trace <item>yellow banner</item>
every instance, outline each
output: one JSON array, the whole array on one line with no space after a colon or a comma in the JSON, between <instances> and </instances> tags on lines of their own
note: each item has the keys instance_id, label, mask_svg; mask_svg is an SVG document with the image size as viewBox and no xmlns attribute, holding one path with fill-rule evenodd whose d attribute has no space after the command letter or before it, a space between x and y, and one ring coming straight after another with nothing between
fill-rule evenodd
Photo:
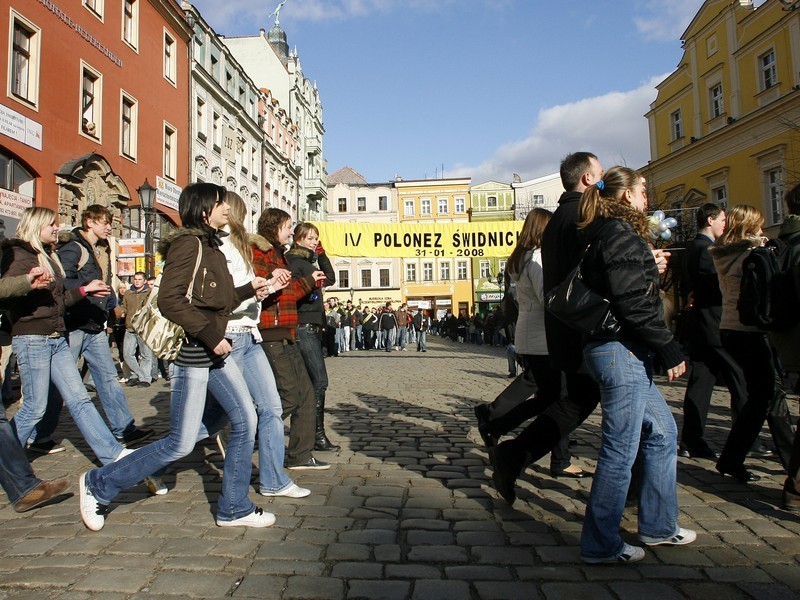
<instances>
[{"instance_id":1,"label":"yellow banner","mask_svg":"<svg viewBox=\"0 0 800 600\"><path fill-rule=\"evenodd\" d=\"M523 221L458 223L429 223L419 224L314 222L320 232L320 239L328 255L343 257L387 257L392 258L441 257L445 258L468 257L508 257L516 244Z\"/></svg>"}]
</instances>

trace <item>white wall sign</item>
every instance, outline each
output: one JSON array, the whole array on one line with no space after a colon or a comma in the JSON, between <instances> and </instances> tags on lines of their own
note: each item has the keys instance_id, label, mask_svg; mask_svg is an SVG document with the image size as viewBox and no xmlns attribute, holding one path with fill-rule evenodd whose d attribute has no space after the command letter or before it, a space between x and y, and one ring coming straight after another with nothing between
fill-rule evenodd
<instances>
[{"instance_id":1,"label":"white wall sign","mask_svg":"<svg viewBox=\"0 0 800 600\"><path fill-rule=\"evenodd\" d=\"M32 199L14 192L0 188L0 216L9 217L15 219L20 219L24 210L33 205Z\"/></svg>"},{"instance_id":2,"label":"white wall sign","mask_svg":"<svg viewBox=\"0 0 800 600\"><path fill-rule=\"evenodd\" d=\"M179 197L182 191L182 188L171 182L158 176L156 178L156 197L155 202L169 208L177 211L179 207L178 202Z\"/></svg>"},{"instance_id":3,"label":"white wall sign","mask_svg":"<svg viewBox=\"0 0 800 600\"><path fill-rule=\"evenodd\" d=\"M18 141L37 150L42 150L42 125L5 106L0 105L0 133Z\"/></svg>"}]
</instances>

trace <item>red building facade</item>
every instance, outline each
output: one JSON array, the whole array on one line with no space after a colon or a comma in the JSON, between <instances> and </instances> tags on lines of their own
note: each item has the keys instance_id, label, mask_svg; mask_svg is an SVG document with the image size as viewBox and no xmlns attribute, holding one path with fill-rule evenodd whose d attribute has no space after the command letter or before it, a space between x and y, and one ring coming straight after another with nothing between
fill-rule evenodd
<instances>
[{"instance_id":1,"label":"red building facade","mask_svg":"<svg viewBox=\"0 0 800 600\"><path fill-rule=\"evenodd\" d=\"M190 117L188 59L191 30L176 0L14 0L12 6L0 10L0 195L0 216L10 237L22 208L34 204L57 210L62 226L76 225L83 209L94 202L107 205L115 216L114 235L118 237L144 237L144 222L137 190L146 180L156 188L154 236L170 222L177 223L177 195L188 182Z\"/></svg>"}]
</instances>

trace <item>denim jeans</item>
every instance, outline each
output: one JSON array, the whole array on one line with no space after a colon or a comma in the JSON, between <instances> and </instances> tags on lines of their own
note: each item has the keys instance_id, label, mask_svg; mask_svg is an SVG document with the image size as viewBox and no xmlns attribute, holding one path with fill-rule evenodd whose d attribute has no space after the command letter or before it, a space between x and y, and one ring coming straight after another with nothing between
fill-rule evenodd
<instances>
[{"instance_id":1,"label":"denim jeans","mask_svg":"<svg viewBox=\"0 0 800 600\"><path fill-rule=\"evenodd\" d=\"M353 342L354 349L364 349L363 332L363 325L357 325L354 329L354 344Z\"/></svg>"},{"instance_id":2,"label":"denim jeans","mask_svg":"<svg viewBox=\"0 0 800 600\"><path fill-rule=\"evenodd\" d=\"M384 340L386 336L384 330L378 329L376 332L376 338L375 349L384 349Z\"/></svg>"},{"instance_id":3,"label":"denim jeans","mask_svg":"<svg viewBox=\"0 0 800 600\"><path fill-rule=\"evenodd\" d=\"M134 485L191 452L196 443L205 406L206 392L211 392L219 402L229 417L232 427L224 461L222 487L218 502L217 520L226 521L234 520L253 513L255 507L248 497L257 417L254 405L241 371L234 361L228 358L211 368L172 366L171 387L170 430L166 437L138 449L114 463L89 471L86 482L100 504L108 504L122 491Z\"/></svg>"},{"instance_id":4,"label":"denim jeans","mask_svg":"<svg viewBox=\"0 0 800 600\"><path fill-rule=\"evenodd\" d=\"M426 343L427 331L419 331L417 334L417 350L426 351Z\"/></svg>"},{"instance_id":5,"label":"denim jeans","mask_svg":"<svg viewBox=\"0 0 800 600\"><path fill-rule=\"evenodd\" d=\"M396 330L396 340L395 345L402 349L406 347L407 341L407 327L398 327Z\"/></svg>"},{"instance_id":6,"label":"denim jeans","mask_svg":"<svg viewBox=\"0 0 800 600\"><path fill-rule=\"evenodd\" d=\"M86 441L103 464L111 462L122 452L122 447L111 433L89 397L83 384L73 355L64 337L53 338L39 335L18 335L13 338L13 346L18 361L24 400L23 405L12 420L20 443L24 445L44 415L47 407L51 381L63 400Z\"/></svg>"},{"instance_id":7,"label":"denim jeans","mask_svg":"<svg viewBox=\"0 0 800 600\"><path fill-rule=\"evenodd\" d=\"M344 351L345 352L351 350L351 342L352 328L349 326L343 326L341 330L342 330L342 344L340 348L340 352Z\"/></svg>"},{"instance_id":8,"label":"denim jeans","mask_svg":"<svg viewBox=\"0 0 800 600\"><path fill-rule=\"evenodd\" d=\"M149 383L152 381L153 365L155 358L151 350L143 341L139 335L134 332L126 331L125 334L123 348L124 361L135 377L141 382L145 382ZM136 354L137 348L141 358L137 361Z\"/></svg>"},{"instance_id":9,"label":"denim jeans","mask_svg":"<svg viewBox=\"0 0 800 600\"><path fill-rule=\"evenodd\" d=\"M13 429L6 417L5 406L0 402L0 484L6 493L9 501L13 505L42 482L36 477Z\"/></svg>"},{"instance_id":10,"label":"denim jeans","mask_svg":"<svg viewBox=\"0 0 800 600\"><path fill-rule=\"evenodd\" d=\"M395 340L396 328L391 328L393 329L383 330L383 344L386 352L390 352L394 346Z\"/></svg>"},{"instance_id":11,"label":"denim jeans","mask_svg":"<svg viewBox=\"0 0 800 600\"><path fill-rule=\"evenodd\" d=\"M299 348L314 389L315 406L324 405L325 396L329 381L327 372L322 353L322 349L320 333L314 333L309 331L303 326L299 326L296 331L297 335L297 344Z\"/></svg>"},{"instance_id":12,"label":"denim jeans","mask_svg":"<svg viewBox=\"0 0 800 600\"><path fill-rule=\"evenodd\" d=\"M602 424L602 441L581 537L581 555L593 558L610 558L620 555L624 543L619 533L620 525L631 477L631 468L639 452L642 466L638 516L638 530L640 539L653 541L674 535L679 529L677 524L678 510L676 483L677 445L677 428L669 408L652 379L653 354L638 343L607 342L591 342L584 346L584 360L589 373L599 386L601 396Z\"/></svg>"}]
</instances>

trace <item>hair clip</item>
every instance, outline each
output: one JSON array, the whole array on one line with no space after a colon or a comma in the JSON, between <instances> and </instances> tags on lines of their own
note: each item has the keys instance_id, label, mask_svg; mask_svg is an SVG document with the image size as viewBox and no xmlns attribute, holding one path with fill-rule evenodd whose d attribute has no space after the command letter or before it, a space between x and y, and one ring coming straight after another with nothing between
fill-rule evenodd
<instances>
[{"instance_id":1,"label":"hair clip","mask_svg":"<svg viewBox=\"0 0 800 600\"><path fill-rule=\"evenodd\" d=\"M595 185L596 185L597 189L601 191L604 190L605 185L603 180L602 179L598 181L597 181Z\"/></svg>"}]
</instances>

